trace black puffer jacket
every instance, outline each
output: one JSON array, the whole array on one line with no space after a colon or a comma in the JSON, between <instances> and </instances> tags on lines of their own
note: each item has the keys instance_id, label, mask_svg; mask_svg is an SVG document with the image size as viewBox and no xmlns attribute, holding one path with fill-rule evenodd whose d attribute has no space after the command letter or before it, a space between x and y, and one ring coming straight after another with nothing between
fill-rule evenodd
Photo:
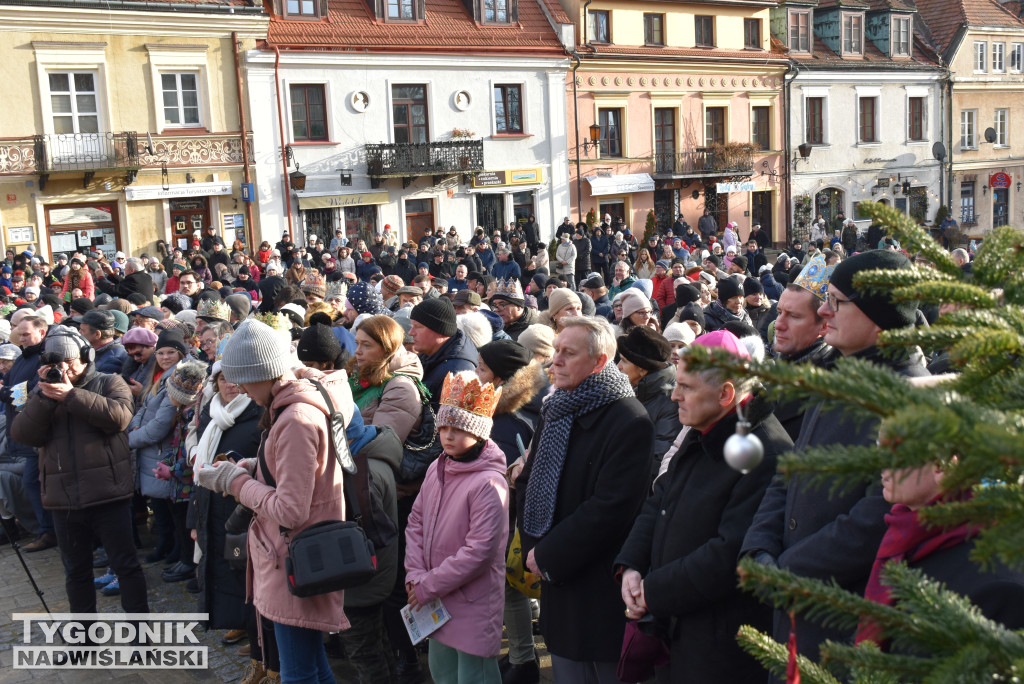
<instances>
[{"instance_id":1,"label":"black puffer jacket","mask_svg":"<svg viewBox=\"0 0 1024 684\"><path fill-rule=\"evenodd\" d=\"M675 382L675 366L669 365L664 369L650 373L643 378L634 389L638 400L642 403L654 425L655 438L652 467L652 479L657 474L663 457L670 447L682 428L678 418L678 405L670 398Z\"/></svg>"},{"instance_id":2,"label":"black puffer jacket","mask_svg":"<svg viewBox=\"0 0 1024 684\"><path fill-rule=\"evenodd\" d=\"M13 439L25 445L38 448L42 502L47 510L77 510L129 498L135 493L131 454L126 430L132 418L134 399L126 383L120 376L97 373L92 363L62 402L49 399L35 389L21 412L15 417L10 434Z\"/></svg>"}]
</instances>

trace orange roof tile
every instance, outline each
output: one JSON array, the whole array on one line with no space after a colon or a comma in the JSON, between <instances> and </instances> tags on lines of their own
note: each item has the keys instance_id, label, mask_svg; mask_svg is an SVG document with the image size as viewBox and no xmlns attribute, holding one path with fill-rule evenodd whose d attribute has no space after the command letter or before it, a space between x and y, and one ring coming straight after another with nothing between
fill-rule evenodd
<instances>
[{"instance_id":1,"label":"orange roof tile","mask_svg":"<svg viewBox=\"0 0 1024 684\"><path fill-rule=\"evenodd\" d=\"M939 51L945 54L958 30L963 26L979 27L983 26L1024 28L1024 22L994 0L915 0L920 15L925 21Z\"/></svg>"},{"instance_id":2,"label":"orange roof tile","mask_svg":"<svg viewBox=\"0 0 1024 684\"><path fill-rule=\"evenodd\" d=\"M561 5L557 0L540 0L554 21L559 24L566 24L573 23L572 21Z\"/></svg>"},{"instance_id":3,"label":"orange roof tile","mask_svg":"<svg viewBox=\"0 0 1024 684\"><path fill-rule=\"evenodd\" d=\"M554 55L564 55L565 51L539 5L540 0L518 0L518 23L505 26L477 24L460 0L426 0L425 22L417 23L378 22L364 0L328 0L328 17L319 21L291 20L272 15L267 40L268 46L284 46L314 49L392 52L420 51L424 52L473 51L508 54L545 52Z\"/></svg>"}]
</instances>

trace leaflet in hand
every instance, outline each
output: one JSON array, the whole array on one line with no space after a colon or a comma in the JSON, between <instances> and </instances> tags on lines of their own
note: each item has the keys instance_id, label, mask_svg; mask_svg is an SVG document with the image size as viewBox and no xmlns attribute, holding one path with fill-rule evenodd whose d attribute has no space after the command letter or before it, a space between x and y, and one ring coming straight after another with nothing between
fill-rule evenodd
<instances>
[{"instance_id":1,"label":"leaflet in hand","mask_svg":"<svg viewBox=\"0 0 1024 684\"><path fill-rule=\"evenodd\" d=\"M404 623L413 645L418 644L452 618L444 606L440 599L434 599L414 609L407 605L400 610Z\"/></svg>"}]
</instances>

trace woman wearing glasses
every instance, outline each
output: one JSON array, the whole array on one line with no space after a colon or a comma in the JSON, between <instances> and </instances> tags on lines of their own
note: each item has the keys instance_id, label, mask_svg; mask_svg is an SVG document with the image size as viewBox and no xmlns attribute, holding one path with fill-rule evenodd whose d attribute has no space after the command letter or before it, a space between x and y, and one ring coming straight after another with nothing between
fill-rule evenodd
<instances>
[{"instance_id":1,"label":"woman wearing glasses","mask_svg":"<svg viewBox=\"0 0 1024 684\"><path fill-rule=\"evenodd\" d=\"M622 315L619 324L618 335L628 335L631 330L637 327L644 327L656 332L660 330L657 316L654 315L652 303L643 292L637 288L630 288L624 292L619 300L622 310Z\"/></svg>"}]
</instances>

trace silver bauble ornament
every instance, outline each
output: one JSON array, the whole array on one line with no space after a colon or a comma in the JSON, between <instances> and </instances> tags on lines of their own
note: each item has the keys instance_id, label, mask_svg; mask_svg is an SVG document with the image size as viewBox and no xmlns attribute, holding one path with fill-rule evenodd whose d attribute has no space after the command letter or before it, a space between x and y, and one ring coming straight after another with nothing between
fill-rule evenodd
<instances>
[{"instance_id":1,"label":"silver bauble ornament","mask_svg":"<svg viewBox=\"0 0 1024 684\"><path fill-rule=\"evenodd\" d=\"M748 434L741 427L736 434L729 437L725 443L723 451L725 460L730 467L744 474L748 473L762 463L764 455L764 448L762 442L756 435Z\"/></svg>"}]
</instances>

